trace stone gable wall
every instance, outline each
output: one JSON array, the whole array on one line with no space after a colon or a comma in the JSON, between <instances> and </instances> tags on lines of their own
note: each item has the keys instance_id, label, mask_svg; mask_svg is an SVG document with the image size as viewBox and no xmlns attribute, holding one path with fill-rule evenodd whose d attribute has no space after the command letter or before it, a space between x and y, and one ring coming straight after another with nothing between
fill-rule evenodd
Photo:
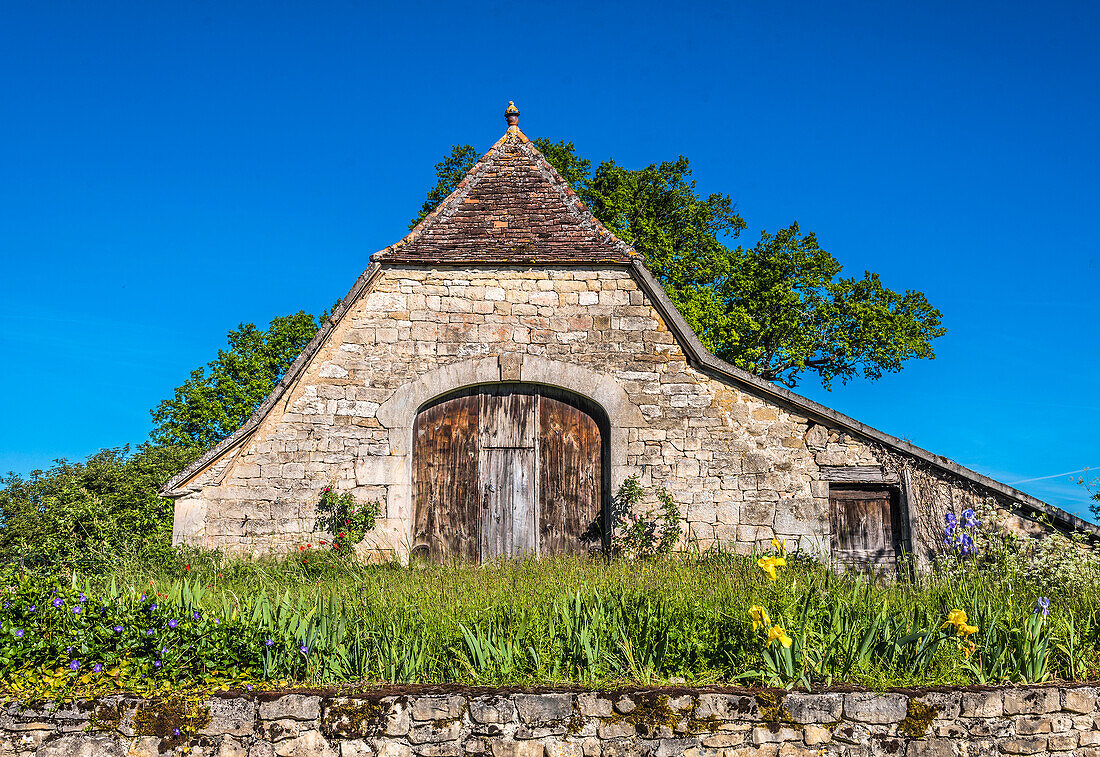
<instances>
[{"instance_id":1,"label":"stone gable wall","mask_svg":"<svg viewBox=\"0 0 1100 757\"><path fill-rule=\"evenodd\" d=\"M174 541L233 551L290 550L323 537L314 528L314 506L325 485L352 491L359 502L381 502L383 516L367 548L385 554L407 555L411 505L409 496L411 424L418 402L480 380L522 379L551 384L573 371L579 386L605 381L622 396L609 400L620 406L612 428L612 488L637 473L644 487L666 486L682 509L685 541L702 550L716 543L745 553L775 537L802 539L802 546L823 554L829 546L828 483L822 480L821 466L878 466L887 459L871 445L840 431L815 425L805 417L690 366L675 338L626 267L543 267L428 268L386 267L375 284L356 301L298 380L249 438L188 485L196 491L177 500ZM935 543L934 528L917 532L926 546ZM939 475L934 482L953 491L959 484ZM929 523L943 514L928 513Z\"/></svg>"},{"instance_id":2,"label":"stone gable wall","mask_svg":"<svg viewBox=\"0 0 1100 757\"><path fill-rule=\"evenodd\" d=\"M0 714L0 754L22 757L149 757L169 754L220 757L676 757L799 757L812 755L942 757L1075 753L1080 757L1100 756L1098 690L1091 686L1072 685L971 690L908 690L904 693L671 690L596 692L388 693L384 689L360 695L269 694L210 698L197 702L144 700L120 697L29 708L10 703Z\"/></svg>"}]
</instances>

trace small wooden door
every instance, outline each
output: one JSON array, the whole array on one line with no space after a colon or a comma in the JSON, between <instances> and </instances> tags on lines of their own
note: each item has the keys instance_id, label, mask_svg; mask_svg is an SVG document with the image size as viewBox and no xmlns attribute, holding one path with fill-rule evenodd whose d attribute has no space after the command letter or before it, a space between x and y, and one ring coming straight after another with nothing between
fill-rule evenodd
<instances>
[{"instance_id":1,"label":"small wooden door","mask_svg":"<svg viewBox=\"0 0 1100 757\"><path fill-rule=\"evenodd\" d=\"M900 548L900 538L901 534L896 493L889 488L873 487L842 486L833 484L830 488L830 506L834 556L840 564L852 567L894 567Z\"/></svg>"},{"instance_id":2,"label":"small wooden door","mask_svg":"<svg viewBox=\"0 0 1100 757\"><path fill-rule=\"evenodd\" d=\"M414 494L413 549L437 559L487 560L501 557L582 552L601 543L604 506L604 435L592 409L582 399L548 387L515 384L473 388L440 400L419 412L414 427Z\"/></svg>"}]
</instances>

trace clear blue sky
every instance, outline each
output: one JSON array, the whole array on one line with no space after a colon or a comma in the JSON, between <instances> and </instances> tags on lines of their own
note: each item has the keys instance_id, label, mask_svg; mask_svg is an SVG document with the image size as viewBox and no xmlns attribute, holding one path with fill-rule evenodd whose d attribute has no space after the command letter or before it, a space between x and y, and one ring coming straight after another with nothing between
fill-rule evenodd
<instances>
[{"instance_id":1,"label":"clear blue sky","mask_svg":"<svg viewBox=\"0 0 1100 757\"><path fill-rule=\"evenodd\" d=\"M802 393L891 433L1009 483L1100 465L1100 352L1098 341L1100 118L1100 5L1093 3L786 3L465 4L65 2L4 3L0 16L0 469L22 472L147 437L150 409L223 344L227 329L302 309L317 313L346 292L373 252L400 238L433 182L433 166L456 141L485 149L504 131L503 108L515 99L527 135L573 140L582 154L635 167L684 154L691 159L701 191L729 192L750 224L746 240L796 219L854 274L877 270L892 289L921 289L943 313L949 334L937 342L938 357L871 384L860 380L826 393L806 379ZM1085 512L1085 493L1063 474L1019 487L1074 512Z\"/></svg>"}]
</instances>

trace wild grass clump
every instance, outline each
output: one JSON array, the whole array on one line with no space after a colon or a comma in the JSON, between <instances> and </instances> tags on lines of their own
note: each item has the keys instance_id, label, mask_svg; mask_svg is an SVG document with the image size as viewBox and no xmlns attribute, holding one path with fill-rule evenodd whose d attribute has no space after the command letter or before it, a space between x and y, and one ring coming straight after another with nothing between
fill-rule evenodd
<instances>
[{"instance_id":1,"label":"wild grass clump","mask_svg":"<svg viewBox=\"0 0 1100 757\"><path fill-rule=\"evenodd\" d=\"M122 564L109 574L48 577L9 574L0 619L0 685L56 692L101 687L141 690L160 687L360 682L454 682L483 685L666 683L738 683L814 686L845 682L873 687L1090 678L1098 666L1100 592L1094 579L1063 594L981 560L953 563L915 581L887 581L856 573L840 574L777 543L777 552L749 557L724 553L639 560L575 557L469 565L362 565L317 548L282 559L231 560L214 553L183 553L178 563Z\"/></svg>"}]
</instances>

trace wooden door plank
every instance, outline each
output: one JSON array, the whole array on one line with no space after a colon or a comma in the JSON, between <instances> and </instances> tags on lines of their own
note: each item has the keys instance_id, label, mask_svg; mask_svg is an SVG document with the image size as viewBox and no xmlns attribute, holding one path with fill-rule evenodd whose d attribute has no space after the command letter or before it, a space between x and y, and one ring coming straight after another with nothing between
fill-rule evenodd
<instances>
[{"instance_id":1,"label":"wooden door plank","mask_svg":"<svg viewBox=\"0 0 1100 757\"><path fill-rule=\"evenodd\" d=\"M482 499L481 516L481 556L483 560L521 556L534 553L536 547L534 515L534 449L512 448L489 448L480 451Z\"/></svg>"},{"instance_id":2,"label":"wooden door plank","mask_svg":"<svg viewBox=\"0 0 1100 757\"><path fill-rule=\"evenodd\" d=\"M598 424L591 416L579 408L554 398L542 396L540 400L539 425L539 533L541 554L579 553L586 551L585 535L591 539L598 526L602 504L602 441Z\"/></svg>"},{"instance_id":3,"label":"wooden door plank","mask_svg":"<svg viewBox=\"0 0 1100 757\"><path fill-rule=\"evenodd\" d=\"M414 426L414 468L413 475L414 509L413 548L427 547L433 560L461 559L477 560L479 556L480 532L480 504L477 469L479 460L477 451L479 410L480 406L477 396L463 396L446 401L422 411L417 417Z\"/></svg>"},{"instance_id":4,"label":"wooden door plank","mask_svg":"<svg viewBox=\"0 0 1100 757\"><path fill-rule=\"evenodd\" d=\"M537 396L528 388L494 387L481 392L481 409L480 444L482 448L506 448L510 447L531 448L535 447L536 425L535 409Z\"/></svg>"}]
</instances>

